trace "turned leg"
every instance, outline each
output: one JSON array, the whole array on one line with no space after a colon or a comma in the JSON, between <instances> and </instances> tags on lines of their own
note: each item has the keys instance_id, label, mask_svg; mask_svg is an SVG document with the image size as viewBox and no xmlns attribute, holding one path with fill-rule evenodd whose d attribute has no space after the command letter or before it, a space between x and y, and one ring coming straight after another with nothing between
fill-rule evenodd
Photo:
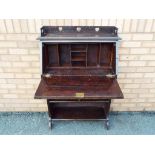
<instances>
[{"instance_id":1,"label":"turned leg","mask_svg":"<svg viewBox=\"0 0 155 155\"><path fill-rule=\"evenodd\" d=\"M109 114L110 108L111 100L107 100L109 101L106 103L105 102L104 112L106 117L105 122L105 126L108 131L110 127L109 118Z\"/></svg>"},{"instance_id":2,"label":"turned leg","mask_svg":"<svg viewBox=\"0 0 155 155\"><path fill-rule=\"evenodd\" d=\"M53 118L49 117L49 128L52 129L52 119Z\"/></svg>"},{"instance_id":3,"label":"turned leg","mask_svg":"<svg viewBox=\"0 0 155 155\"><path fill-rule=\"evenodd\" d=\"M48 111L49 119L48 120L49 128L52 129L52 112L51 109L52 111L51 107L52 103L51 105L50 100L47 100Z\"/></svg>"},{"instance_id":4,"label":"turned leg","mask_svg":"<svg viewBox=\"0 0 155 155\"><path fill-rule=\"evenodd\" d=\"M109 122L109 118L107 116L107 119L105 121L105 125L107 130L109 130L110 126Z\"/></svg>"}]
</instances>

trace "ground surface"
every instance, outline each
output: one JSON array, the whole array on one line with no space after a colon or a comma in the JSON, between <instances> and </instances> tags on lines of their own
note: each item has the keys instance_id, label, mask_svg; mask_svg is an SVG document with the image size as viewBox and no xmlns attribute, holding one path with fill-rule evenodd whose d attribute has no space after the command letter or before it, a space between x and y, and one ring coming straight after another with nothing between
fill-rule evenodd
<instances>
[{"instance_id":1,"label":"ground surface","mask_svg":"<svg viewBox=\"0 0 155 155\"><path fill-rule=\"evenodd\" d=\"M40 113L38 112L34 113L30 113L23 112L19 113L0 113L0 134L3 135L57 135L108 135L129 135L134 134L132 135L139 134L137 135L146 134L154 134L155 136L155 112L130 112L111 113L110 116L110 130L107 131L104 126L104 122L102 121L54 121L54 125L52 130L51 131L48 127L48 117L47 113Z\"/></svg>"}]
</instances>

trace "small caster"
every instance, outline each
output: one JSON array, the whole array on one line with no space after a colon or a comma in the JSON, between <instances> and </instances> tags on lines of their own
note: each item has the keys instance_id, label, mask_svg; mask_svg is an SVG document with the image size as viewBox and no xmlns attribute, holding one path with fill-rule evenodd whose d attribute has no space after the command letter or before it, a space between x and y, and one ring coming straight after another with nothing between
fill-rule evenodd
<instances>
[{"instance_id":1,"label":"small caster","mask_svg":"<svg viewBox=\"0 0 155 155\"><path fill-rule=\"evenodd\" d=\"M49 124L48 122L49 129L52 129L52 120L53 119L49 118Z\"/></svg>"},{"instance_id":2,"label":"small caster","mask_svg":"<svg viewBox=\"0 0 155 155\"><path fill-rule=\"evenodd\" d=\"M110 128L109 120L106 120L105 125L107 130L111 129Z\"/></svg>"}]
</instances>

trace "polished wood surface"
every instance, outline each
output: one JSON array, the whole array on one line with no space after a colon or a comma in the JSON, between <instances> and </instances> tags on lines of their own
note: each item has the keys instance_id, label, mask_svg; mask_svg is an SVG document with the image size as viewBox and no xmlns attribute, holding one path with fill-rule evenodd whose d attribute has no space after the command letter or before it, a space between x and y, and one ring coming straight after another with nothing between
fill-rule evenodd
<instances>
[{"instance_id":1,"label":"polished wood surface","mask_svg":"<svg viewBox=\"0 0 155 155\"><path fill-rule=\"evenodd\" d=\"M42 42L42 71L41 80L37 90L35 94L35 99L47 99L48 110L49 118L49 126L51 127L53 119L104 119L106 122L106 126L108 130L109 127L109 121L108 117L110 109L111 99L119 99L123 98L123 94L121 90L117 81L116 64L116 42L119 38L117 34L117 27L104 27L100 26L97 31L95 27L70 27L66 26L62 27L45 27L47 26L41 28L41 35L40 40L44 41L48 40L48 42ZM61 40L59 41L52 42L53 39ZM102 43L103 39L108 40ZM85 42L81 42L80 39L85 41ZM79 40L79 42L75 42L75 40ZM86 40L91 40L87 43ZM107 41L111 40L110 42Z\"/></svg>"},{"instance_id":2,"label":"polished wood surface","mask_svg":"<svg viewBox=\"0 0 155 155\"><path fill-rule=\"evenodd\" d=\"M99 83L96 81L95 80L96 84L95 86L91 85L90 86L88 81L88 85L84 85L80 84L80 79L76 81L80 85L76 85L76 83L73 83L72 85L68 86L66 82L66 85L63 81L60 86L60 82L58 87L58 85L48 85L44 79L42 79L36 92L35 97L35 98L51 99L78 99L78 96L77 98L76 93L84 93L84 97L81 98L90 99L108 99L123 98L123 95L116 79L111 79L105 78L99 81L101 82ZM71 81L66 81L69 83L71 83Z\"/></svg>"}]
</instances>

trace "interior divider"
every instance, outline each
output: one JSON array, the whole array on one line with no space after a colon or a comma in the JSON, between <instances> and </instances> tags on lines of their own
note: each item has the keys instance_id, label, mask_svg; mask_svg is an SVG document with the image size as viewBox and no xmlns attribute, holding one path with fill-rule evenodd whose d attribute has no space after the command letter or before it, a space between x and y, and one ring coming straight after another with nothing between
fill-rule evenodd
<instances>
[{"instance_id":1,"label":"interior divider","mask_svg":"<svg viewBox=\"0 0 155 155\"><path fill-rule=\"evenodd\" d=\"M69 44L69 49L70 53L69 51L70 57L69 55L70 59L70 66L72 66L71 53L71 44Z\"/></svg>"},{"instance_id":2,"label":"interior divider","mask_svg":"<svg viewBox=\"0 0 155 155\"><path fill-rule=\"evenodd\" d=\"M58 62L58 66L60 66L60 55L59 48L59 44L56 44L56 48L58 59L57 57Z\"/></svg>"},{"instance_id":3,"label":"interior divider","mask_svg":"<svg viewBox=\"0 0 155 155\"><path fill-rule=\"evenodd\" d=\"M44 67L42 68L62 68L60 69L67 67L67 68L78 67L78 68L83 67L81 68L86 67L87 69L92 68L99 68L97 67L106 68L115 68L115 61L113 61L115 58L115 44L109 43L108 44L102 43L77 43L79 44L73 43L55 43L53 44L45 44L43 47L45 52L43 53L44 61Z\"/></svg>"},{"instance_id":4,"label":"interior divider","mask_svg":"<svg viewBox=\"0 0 155 155\"><path fill-rule=\"evenodd\" d=\"M109 66L112 67L113 54L113 51L114 47L113 49L114 46L112 46L111 49L110 62Z\"/></svg>"},{"instance_id":5,"label":"interior divider","mask_svg":"<svg viewBox=\"0 0 155 155\"><path fill-rule=\"evenodd\" d=\"M101 49L101 43L99 43L99 47L98 54L98 64L100 67L100 61Z\"/></svg>"},{"instance_id":6,"label":"interior divider","mask_svg":"<svg viewBox=\"0 0 155 155\"><path fill-rule=\"evenodd\" d=\"M45 51L45 55L44 53L45 57L45 63L44 61L46 67L47 65L48 67L49 62L49 58L48 60L49 55L47 46L44 45Z\"/></svg>"},{"instance_id":7,"label":"interior divider","mask_svg":"<svg viewBox=\"0 0 155 155\"><path fill-rule=\"evenodd\" d=\"M86 68L88 64L87 65L87 61L88 49L88 44L86 44Z\"/></svg>"}]
</instances>

